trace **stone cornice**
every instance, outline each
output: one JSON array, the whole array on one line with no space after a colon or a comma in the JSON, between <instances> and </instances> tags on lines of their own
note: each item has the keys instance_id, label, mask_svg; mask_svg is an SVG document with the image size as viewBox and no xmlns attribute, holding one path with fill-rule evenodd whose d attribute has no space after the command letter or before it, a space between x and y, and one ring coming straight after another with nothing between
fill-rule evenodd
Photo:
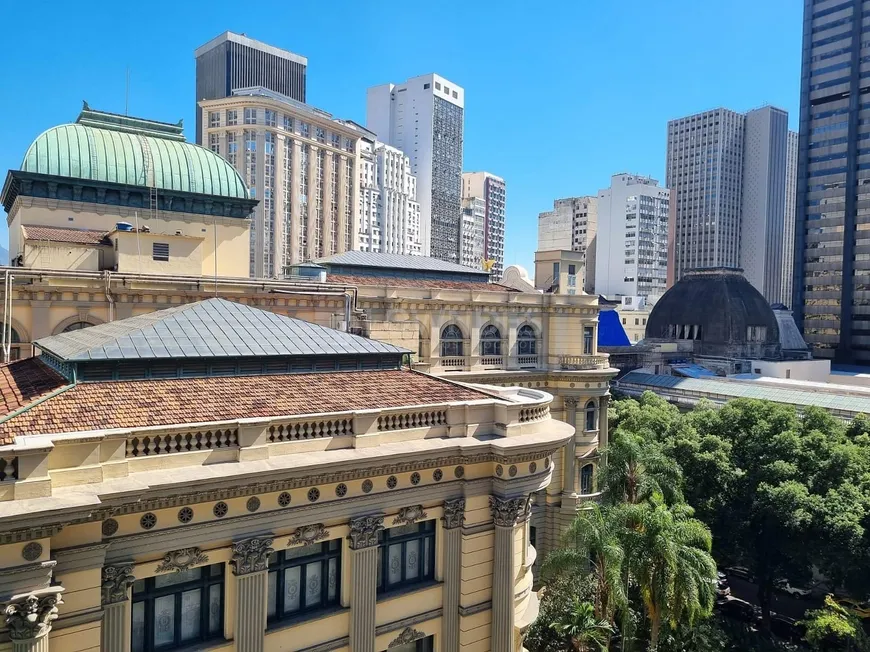
<instances>
[{"instance_id":1,"label":"stone cornice","mask_svg":"<svg viewBox=\"0 0 870 652\"><path fill-rule=\"evenodd\" d=\"M64 526L58 523L56 524L46 525L12 530L0 533L0 545L52 537L61 531Z\"/></svg>"}]
</instances>

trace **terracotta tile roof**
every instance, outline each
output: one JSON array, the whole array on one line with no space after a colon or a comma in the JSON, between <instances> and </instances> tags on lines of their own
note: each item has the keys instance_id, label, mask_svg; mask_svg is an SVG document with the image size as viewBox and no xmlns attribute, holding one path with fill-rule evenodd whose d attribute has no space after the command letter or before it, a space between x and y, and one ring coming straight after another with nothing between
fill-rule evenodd
<instances>
[{"instance_id":1,"label":"terracotta tile roof","mask_svg":"<svg viewBox=\"0 0 870 652\"><path fill-rule=\"evenodd\" d=\"M56 372L36 358L22 360L0 365L0 411L4 414L8 414L34 401L40 397L66 384L66 380Z\"/></svg>"},{"instance_id":2,"label":"terracotta tile roof","mask_svg":"<svg viewBox=\"0 0 870 652\"><path fill-rule=\"evenodd\" d=\"M0 441L10 442L17 435L155 426L228 420L241 418L279 416L420 405L453 401L465 401L489 398L487 394L427 375L404 370L383 370L328 373L99 382L79 384L0 424Z\"/></svg>"},{"instance_id":3,"label":"terracotta tile roof","mask_svg":"<svg viewBox=\"0 0 870 652\"><path fill-rule=\"evenodd\" d=\"M519 292L516 289L496 283L465 281L455 281L432 279L412 279L393 277L374 277L355 275L327 274L327 282L350 285L403 287L414 288L467 290L509 292Z\"/></svg>"},{"instance_id":4,"label":"terracotta tile roof","mask_svg":"<svg viewBox=\"0 0 870 652\"><path fill-rule=\"evenodd\" d=\"M58 242L88 245L98 245L111 246L107 231L78 229L32 225L22 225L24 239L29 240Z\"/></svg>"}]
</instances>

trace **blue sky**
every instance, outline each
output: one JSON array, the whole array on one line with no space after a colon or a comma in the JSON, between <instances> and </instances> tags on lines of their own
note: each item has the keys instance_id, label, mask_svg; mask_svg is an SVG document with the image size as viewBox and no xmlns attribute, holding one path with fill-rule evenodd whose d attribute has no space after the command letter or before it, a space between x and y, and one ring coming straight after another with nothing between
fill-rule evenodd
<instances>
[{"instance_id":1,"label":"blue sky","mask_svg":"<svg viewBox=\"0 0 870 652\"><path fill-rule=\"evenodd\" d=\"M184 120L188 139L194 140L194 49L227 28L308 56L308 102L334 114L364 123L366 87L434 71L466 88L464 169L494 172L507 180L506 264L520 263L532 272L538 213L551 207L554 198L593 193L607 185L611 174L627 171L653 175L664 182L666 120L719 105L741 111L770 102L789 111L791 128L798 126L802 3L797 0L611 0L439 2L228 2L224 0L134 3L44 0L40 2L14 2L5 8L0 63L5 99L0 105L0 171L18 167L28 144L45 128L75 120L84 98L96 109L124 112L125 69L131 69L130 114L168 121ZM0 239L6 240L5 220L0 227Z\"/></svg>"}]
</instances>

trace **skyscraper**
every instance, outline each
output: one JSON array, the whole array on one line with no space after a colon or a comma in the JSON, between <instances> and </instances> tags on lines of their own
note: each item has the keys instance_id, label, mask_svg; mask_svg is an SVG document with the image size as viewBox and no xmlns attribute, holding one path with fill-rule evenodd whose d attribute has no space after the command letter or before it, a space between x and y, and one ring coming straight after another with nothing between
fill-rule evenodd
<instances>
[{"instance_id":1,"label":"skyscraper","mask_svg":"<svg viewBox=\"0 0 870 652\"><path fill-rule=\"evenodd\" d=\"M658 186L658 181L649 177L623 173L612 176L611 187L598 192L598 216L595 255L595 292L611 299L623 296L639 296L662 295L666 291L669 202L670 190Z\"/></svg>"},{"instance_id":2,"label":"skyscraper","mask_svg":"<svg viewBox=\"0 0 870 652\"><path fill-rule=\"evenodd\" d=\"M783 223L782 276L782 290L780 302L789 307L792 307L794 262L795 227L796 211L795 199L796 195L799 133L789 130L788 137L785 197L785 211Z\"/></svg>"},{"instance_id":3,"label":"skyscraper","mask_svg":"<svg viewBox=\"0 0 870 652\"><path fill-rule=\"evenodd\" d=\"M477 196L462 199L462 216L460 228L460 255L459 264L477 269L481 269L485 257L484 252L486 208L485 201Z\"/></svg>"},{"instance_id":4,"label":"skyscraper","mask_svg":"<svg viewBox=\"0 0 870 652\"><path fill-rule=\"evenodd\" d=\"M583 291L590 294L595 292L596 240L598 217L598 199L594 196L583 196L555 200L553 210L539 214L538 231L538 251L566 250L584 253L584 278Z\"/></svg>"},{"instance_id":5,"label":"skyscraper","mask_svg":"<svg viewBox=\"0 0 870 652\"><path fill-rule=\"evenodd\" d=\"M410 158L412 171L417 179L418 201L420 205L421 241L423 253L446 261L459 262L459 254L461 211L461 182L463 145L464 89L434 73L412 78L401 84L384 84L367 90L367 128L375 133L379 140L401 150Z\"/></svg>"},{"instance_id":6,"label":"skyscraper","mask_svg":"<svg viewBox=\"0 0 870 652\"><path fill-rule=\"evenodd\" d=\"M668 277L671 282L678 281L687 270L708 267L742 267L748 280L771 302L781 298L782 278L782 237L785 206L785 183L787 163L787 113L774 107L765 106L742 114L722 108L670 121L668 125L666 183L671 192L673 222L671 229L673 255L670 259Z\"/></svg>"},{"instance_id":7,"label":"skyscraper","mask_svg":"<svg viewBox=\"0 0 870 652\"><path fill-rule=\"evenodd\" d=\"M361 199L359 249L366 252L419 255L421 251L419 236L420 228L419 205L416 199L416 179L410 170L410 160L401 150L379 142L361 140L361 164L360 195Z\"/></svg>"},{"instance_id":8,"label":"skyscraper","mask_svg":"<svg viewBox=\"0 0 870 652\"><path fill-rule=\"evenodd\" d=\"M504 269L505 206L505 195L506 187L503 179L487 172L467 172L462 174L462 194L463 200L478 198L483 199L484 205L483 258L493 262L492 269L492 277L496 280L501 279Z\"/></svg>"},{"instance_id":9,"label":"skyscraper","mask_svg":"<svg viewBox=\"0 0 870 652\"><path fill-rule=\"evenodd\" d=\"M793 315L816 357L830 358L839 363L870 364L870 188L870 120L867 116L870 100L865 62L870 56L870 43L864 33L870 11L861 0L804 1L803 39L793 287Z\"/></svg>"},{"instance_id":10,"label":"skyscraper","mask_svg":"<svg viewBox=\"0 0 870 652\"><path fill-rule=\"evenodd\" d=\"M199 101L229 97L234 89L259 86L278 93L300 102L306 102L306 80L307 58L250 38L245 35L227 31L195 50L196 68L196 143L201 144L202 127Z\"/></svg>"}]
</instances>

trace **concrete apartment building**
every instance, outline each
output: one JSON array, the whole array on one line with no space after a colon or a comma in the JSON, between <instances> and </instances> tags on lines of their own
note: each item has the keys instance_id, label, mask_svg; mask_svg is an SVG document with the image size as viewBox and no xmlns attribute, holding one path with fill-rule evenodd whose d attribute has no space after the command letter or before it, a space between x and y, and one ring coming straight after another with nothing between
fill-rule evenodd
<instances>
[{"instance_id":1,"label":"concrete apartment building","mask_svg":"<svg viewBox=\"0 0 870 652\"><path fill-rule=\"evenodd\" d=\"M280 278L286 266L332 254L357 248L359 233L361 141L374 142L374 135L354 122L337 119L328 113L261 87L234 90L230 97L200 102L200 111L203 116L203 142L214 152L225 158L239 172L251 191L251 196L260 199L252 220L249 253L250 277Z\"/></svg>"},{"instance_id":2,"label":"concrete apartment building","mask_svg":"<svg viewBox=\"0 0 870 652\"><path fill-rule=\"evenodd\" d=\"M583 291L589 294L595 294L596 239L598 220L598 198L594 196L584 196L554 200L554 210L538 214L538 251L551 251L560 250L580 252L584 255ZM540 285L536 278L536 285Z\"/></svg>"},{"instance_id":3,"label":"concrete apartment building","mask_svg":"<svg viewBox=\"0 0 870 652\"><path fill-rule=\"evenodd\" d=\"M708 267L742 267L751 283L770 301L779 301L782 290L782 236L784 225L788 136L787 113L774 107L766 106L743 114L721 108L670 121L668 125L666 185L671 191L671 200L674 204L674 221L671 227L674 255L669 270L669 284L679 280L687 270Z\"/></svg>"},{"instance_id":4,"label":"concrete apartment building","mask_svg":"<svg viewBox=\"0 0 870 652\"><path fill-rule=\"evenodd\" d=\"M366 128L376 134L378 140L401 150L411 159L411 173L417 177L417 198L420 207L422 254L453 262L459 261L459 236L461 216L461 182L463 149L464 89L437 74L429 74L412 78L400 84L385 84L367 89Z\"/></svg>"},{"instance_id":5,"label":"concrete apartment building","mask_svg":"<svg viewBox=\"0 0 870 652\"><path fill-rule=\"evenodd\" d=\"M788 136L786 175L782 246L782 289L779 302L788 307L792 306L793 292L794 257L796 209L797 171L799 140L799 132L789 131Z\"/></svg>"},{"instance_id":6,"label":"concrete apartment building","mask_svg":"<svg viewBox=\"0 0 870 652\"><path fill-rule=\"evenodd\" d=\"M870 288L866 281L870 268L870 169L866 142L870 134L870 112L865 97L864 62L870 55L870 45L863 33L867 10L861 1L804 1L804 8L798 166L792 306L795 318L815 356L846 364L870 364Z\"/></svg>"},{"instance_id":7,"label":"concrete apartment building","mask_svg":"<svg viewBox=\"0 0 870 652\"><path fill-rule=\"evenodd\" d=\"M306 84L307 58L250 38L243 34L238 34L228 31L218 36L195 50L196 70L196 143L203 144L202 117L199 110L199 101L229 97L235 89L260 86L289 97L302 103L306 102Z\"/></svg>"},{"instance_id":8,"label":"concrete apartment building","mask_svg":"<svg viewBox=\"0 0 870 652\"><path fill-rule=\"evenodd\" d=\"M476 269L483 269L483 262L485 258L485 241L486 203L484 199L477 197L469 197L462 200L462 212L460 228L460 257L459 264Z\"/></svg>"},{"instance_id":9,"label":"concrete apartment building","mask_svg":"<svg viewBox=\"0 0 870 652\"><path fill-rule=\"evenodd\" d=\"M484 203L484 231L483 258L488 261L492 261L491 273L495 280L501 279L504 272L504 254L506 189L505 180L488 172L467 172L462 174L462 196L464 201L477 198L482 199Z\"/></svg>"},{"instance_id":10,"label":"concrete apartment building","mask_svg":"<svg viewBox=\"0 0 870 652\"><path fill-rule=\"evenodd\" d=\"M637 297L661 296L666 291L667 283L669 190L658 185L658 181L649 177L624 173L613 175L609 188L598 191L598 217L595 258L595 292L612 300L619 300L622 296Z\"/></svg>"},{"instance_id":11,"label":"concrete apartment building","mask_svg":"<svg viewBox=\"0 0 870 652\"><path fill-rule=\"evenodd\" d=\"M411 173L410 158L400 150L380 142L361 139L361 145L359 250L368 252L421 255L420 230L420 209L417 200L416 177Z\"/></svg>"}]
</instances>

